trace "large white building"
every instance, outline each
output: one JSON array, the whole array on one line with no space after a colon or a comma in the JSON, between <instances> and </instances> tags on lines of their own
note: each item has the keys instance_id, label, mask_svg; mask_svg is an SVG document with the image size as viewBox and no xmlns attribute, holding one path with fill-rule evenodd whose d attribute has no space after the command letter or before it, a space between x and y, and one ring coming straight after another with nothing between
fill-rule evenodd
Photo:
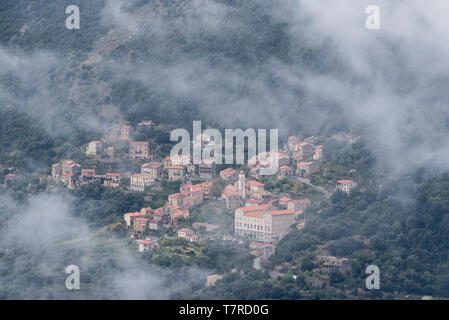
<instances>
[{"instance_id":1,"label":"large white building","mask_svg":"<svg viewBox=\"0 0 449 320\"><path fill-rule=\"evenodd\" d=\"M264 204L258 206L242 207L235 210L235 235L237 236L249 238L255 240L269 242L283 237L288 232L288 228L293 224L295 220L293 211L289 210L275 210L270 204Z\"/></svg>"}]
</instances>

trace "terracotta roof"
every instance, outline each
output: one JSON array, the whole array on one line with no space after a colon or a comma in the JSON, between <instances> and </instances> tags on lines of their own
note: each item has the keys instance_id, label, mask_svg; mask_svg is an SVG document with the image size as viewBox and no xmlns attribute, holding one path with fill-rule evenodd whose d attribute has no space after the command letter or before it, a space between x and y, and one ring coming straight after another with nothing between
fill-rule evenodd
<instances>
[{"instance_id":1,"label":"terracotta roof","mask_svg":"<svg viewBox=\"0 0 449 320\"><path fill-rule=\"evenodd\" d=\"M151 164L147 163L149 164L143 164L142 167L145 168L149 168L156 169L161 167L161 165L159 164Z\"/></svg>"},{"instance_id":2,"label":"terracotta roof","mask_svg":"<svg viewBox=\"0 0 449 320\"><path fill-rule=\"evenodd\" d=\"M228 177L233 175L237 175L238 173L238 171L234 169L230 168L227 168L227 169L220 171L220 175L223 176Z\"/></svg>"},{"instance_id":3,"label":"terracotta roof","mask_svg":"<svg viewBox=\"0 0 449 320\"><path fill-rule=\"evenodd\" d=\"M62 175L65 177L71 177L76 176L74 174L70 173L66 173Z\"/></svg>"},{"instance_id":4,"label":"terracotta roof","mask_svg":"<svg viewBox=\"0 0 449 320\"><path fill-rule=\"evenodd\" d=\"M127 213L125 214L131 217L138 216L143 216L147 214L143 212L130 212L132 213Z\"/></svg>"},{"instance_id":5,"label":"terracotta roof","mask_svg":"<svg viewBox=\"0 0 449 320\"><path fill-rule=\"evenodd\" d=\"M254 212L248 212L243 214L245 215L243 216L246 216L258 218L262 218L265 214L266 213Z\"/></svg>"},{"instance_id":6,"label":"terracotta roof","mask_svg":"<svg viewBox=\"0 0 449 320\"><path fill-rule=\"evenodd\" d=\"M273 210L275 211L270 211L269 214L273 216L282 215L290 215L295 213L291 210Z\"/></svg>"},{"instance_id":7,"label":"terracotta roof","mask_svg":"<svg viewBox=\"0 0 449 320\"><path fill-rule=\"evenodd\" d=\"M182 166L170 166L169 169L184 169L184 167Z\"/></svg>"},{"instance_id":8,"label":"terracotta roof","mask_svg":"<svg viewBox=\"0 0 449 320\"><path fill-rule=\"evenodd\" d=\"M174 193L176 194L172 194L171 193L170 198L180 199L178 198L183 198L187 197L187 194L183 193Z\"/></svg>"},{"instance_id":9,"label":"terracotta roof","mask_svg":"<svg viewBox=\"0 0 449 320\"><path fill-rule=\"evenodd\" d=\"M340 180L338 181L337 182L337 183L342 184L347 183L347 184L355 182L352 180Z\"/></svg>"},{"instance_id":10,"label":"terracotta roof","mask_svg":"<svg viewBox=\"0 0 449 320\"><path fill-rule=\"evenodd\" d=\"M267 210L272 206L268 204L264 204L262 205L257 206L243 207L237 209L239 209L243 212L245 213L249 212L260 211L265 211Z\"/></svg>"},{"instance_id":11,"label":"terracotta roof","mask_svg":"<svg viewBox=\"0 0 449 320\"><path fill-rule=\"evenodd\" d=\"M250 185L257 187L263 187L264 185L264 184L257 181L251 180L247 181L247 184Z\"/></svg>"}]
</instances>

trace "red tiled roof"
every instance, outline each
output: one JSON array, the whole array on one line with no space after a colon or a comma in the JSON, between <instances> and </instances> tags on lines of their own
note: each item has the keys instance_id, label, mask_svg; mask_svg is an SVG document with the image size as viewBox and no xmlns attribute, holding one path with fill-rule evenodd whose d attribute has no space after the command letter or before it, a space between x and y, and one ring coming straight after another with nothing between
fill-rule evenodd
<instances>
[{"instance_id":1,"label":"red tiled roof","mask_svg":"<svg viewBox=\"0 0 449 320\"><path fill-rule=\"evenodd\" d=\"M262 218L265 214L266 213L254 212L247 212L243 214L245 215L243 216L246 216L258 218Z\"/></svg>"},{"instance_id":2,"label":"red tiled roof","mask_svg":"<svg viewBox=\"0 0 449 320\"><path fill-rule=\"evenodd\" d=\"M289 215L295 213L291 210L273 210L275 211L270 211L269 214L273 216L282 215Z\"/></svg>"},{"instance_id":3,"label":"red tiled roof","mask_svg":"<svg viewBox=\"0 0 449 320\"><path fill-rule=\"evenodd\" d=\"M264 185L264 184L257 181L251 180L247 181L247 184L250 185L257 187L263 187Z\"/></svg>"},{"instance_id":4,"label":"red tiled roof","mask_svg":"<svg viewBox=\"0 0 449 320\"><path fill-rule=\"evenodd\" d=\"M230 168L227 168L227 169L220 171L220 175L223 176L227 177L238 174L238 171L234 169Z\"/></svg>"},{"instance_id":5,"label":"red tiled roof","mask_svg":"<svg viewBox=\"0 0 449 320\"><path fill-rule=\"evenodd\" d=\"M170 198L180 199L178 198L183 198L187 197L187 194L183 193L174 193L176 194L172 194L171 193Z\"/></svg>"},{"instance_id":6,"label":"red tiled roof","mask_svg":"<svg viewBox=\"0 0 449 320\"><path fill-rule=\"evenodd\" d=\"M143 216L147 214L143 212L130 212L132 213L127 213L125 214L131 217L138 216Z\"/></svg>"},{"instance_id":7,"label":"red tiled roof","mask_svg":"<svg viewBox=\"0 0 449 320\"><path fill-rule=\"evenodd\" d=\"M149 168L156 169L161 167L161 165L159 164L152 164L146 163L148 164L143 164L142 167L145 168Z\"/></svg>"},{"instance_id":8,"label":"red tiled roof","mask_svg":"<svg viewBox=\"0 0 449 320\"><path fill-rule=\"evenodd\" d=\"M182 166L170 166L169 169L184 169L184 167Z\"/></svg>"},{"instance_id":9,"label":"red tiled roof","mask_svg":"<svg viewBox=\"0 0 449 320\"><path fill-rule=\"evenodd\" d=\"M247 207L243 207L239 208L241 211L245 213L250 212L258 211L267 210L272 206L268 204L263 204L263 205Z\"/></svg>"},{"instance_id":10,"label":"red tiled roof","mask_svg":"<svg viewBox=\"0 0 449 320\"><path fill-rule=\"evenodd\" d=\"M74 174L70 173L66 173L62 175L65 177L71 177L76 176Z\"/></svg>"},{"instance_id":11,"label":"red tiled roof","mask_svg":"<svg viewBox=\"0 0 449 320\"><path fill-rule=\"evenodd\" d=\"M340 180L338 181L337 182L337 183L342 184L347 183L347 184L355 182L352 180Z\"/></svg>"}]
</instances>

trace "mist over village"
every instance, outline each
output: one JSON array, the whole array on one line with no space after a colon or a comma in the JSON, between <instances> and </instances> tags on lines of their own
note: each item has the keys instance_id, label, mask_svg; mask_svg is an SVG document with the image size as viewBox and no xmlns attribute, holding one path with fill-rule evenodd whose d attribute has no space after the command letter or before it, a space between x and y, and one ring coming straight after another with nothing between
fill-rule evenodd
<instances>
[{"instance_id":1,"label":"mist over village","mask_svg":"<svg viewBox=\"0 0 449 320\"><path fill-rule=\"evenodd\" d=\"M3 0L0 4L0 300L436 300L449 298L449 38L447 16L449 4L443 1L377 1L285 0L57 0L53 1ZM186 304L179 314L213 316L218 311ZM270 309L257 306L261 315Z\"/></svg>"}]
</instances>

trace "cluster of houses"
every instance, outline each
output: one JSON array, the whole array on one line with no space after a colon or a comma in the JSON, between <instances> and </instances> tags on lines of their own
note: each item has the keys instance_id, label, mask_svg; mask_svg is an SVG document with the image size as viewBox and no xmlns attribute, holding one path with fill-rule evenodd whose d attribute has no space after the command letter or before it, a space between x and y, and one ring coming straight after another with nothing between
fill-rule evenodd
<instances>
[{"instance_id":1,"label":"cluster of houses","mask_svg":"<svg viewBox=\"0 0 449 320\"><path fill-rule=\"evenodd\" d=\"M288 154L292 157L293 168L286 166L281 166L280 170L284 176L292 175L292 174L303 178L307 178L311 175L320 171L320 162L323 157L323 146L321 145L314 146L315 137L311 137L307 138L302 141L299 137L295 136L290 136L286 145Z\"/></svg>"},{"instance_id":2,"label":"cluster of houses","mask_svg":"<svg viewBox=\"0 0 449 320\"><path fill-rule=\"evenodd\" d=\"M334 271L344 272L350 268L349 258L342 258L333 256L321 255L317 255L314 261L315 267L312 271L312 273L321 273L328 274Z\"/></svg>"},{"instance_id":3,"label":"cluster of houses","mask_svg":"<svg viewBox=\"0 0 449 320\"><path fill-rule=\"evenodd\" d=\"M90 142L86 148L86 155L91 156L96 156L114 158L116 147L119 143L124 142L128 143L129 149L128 155L130 159L152 160L152 156L150 153L149 141L133 141L134 131L134 127L127 125L114 125L107 131L103 140L95 140ZM141 121L138 126L154 126L153 122L150 120Z\"/></svg>"},{"instance_id":4,"label":"cluster of houses","mask_svg":"<svg viewBox=\"0 0 449 320\"><path fill-rule=\"evenodd\" d=\"M152 185L162 177L163 173L163 165L159 163L146 163L141 165L141 169L140 173L133 174L130 178L130 190L144 192L148 187Z\"/></svg>"},{"instance_id":5,"label":"cluster of houses","mask_svg":"<svg viewBox=\"0 0 449 320\"><path fill-rule=\"evenodd\" d=\"M158 238L152 237L146 237L145 239L141 240L137 240L138 244L138 248L139 252L149 252L156 251L160 249L160 246L158 242Z\"/></svg>"},{"instance_id":6,"label":"cluster of houses","mask_svg":"<svg viewBox=\"0 0 449 320\"><path fill-rule=\"evenodd\" d=\"M126 225L132 232L131 237L141 239L146 232L150 230L157 231L166 228L171 230L175 230L178 224L179 219L188 219L190 216L190 211L200 204L209 197L211 182L204 182L196 185L188 184L181 186L180 192L168 195L168 200L163 207L157 209L143 208L137 212L125 213L124 218ZM199 231L204 230L207 232L215 231L220 226L201 222L195 222L191 225L193 229L183 228L177 230L178 237L183 238L191 242L197 242Z\"/></svg>"},{"instance_id":7,"label":"cluster of houses","mask_svg":"<svg viewBox=\"0 0 449 320\"><path fill-rule=\"evenodd\" d=\"M11 174L6 174L4 178L4 183L5 185L9 182L15 181L19 179L20 177L20 175L13 173L9 173Z\"/></svg>"},{"instance_id":8,"label":"cluster of houses","mask_svg":"<svg viewBox=\"0 0 449 320\"><path fill-rule=\"evenodd\" d=\"M234 218L234 224L235 236L242 237L264 242L271 242L279 239L289 232L291 225L303 219L303 211L312 205L310 199L293 199L286 197L278 197L269 192L264 189L264 184L257 181L246 178L244 173L233 169L229 168L220 172L220 177L228 183L221 196L224 200L227 208L235 210ZM304 228L304 221L300 221L302 225L297 228Z\"/></svg>"},{"instance_id":9,"label":"cluster of houses","mask_svg":"<svg viewBox=\"0 0 449 320\"><path fill-rule=\"evenodd\" d=\"M52 165L52 170L51 174L53 179L61 182L70 189L74 189L81 185L93 183L98 183L102 184L106 187L113 188L120 188L121 174L117 173L108 173L100 175L96 174L95 169L82 169L79 163L72 160L66 160Z\"/></svg>"},{"instance_id":10,"label":"cluster of houses","mask_svg":"<svg viewBox=\"0 0 449 320\"><path fill-rule=\"evenodd\" d=\"M249 253L252 255L259 257L264 261L269 259L269 257L275 254L275 250L276 246L273 244L255 241L252 241L249 246L252 251Z\"/></svg>"},{"instance_id":11,"label":"cluster of houses","mask_svg":"<svg viewBox=\"0 0 449 320\"><path fill-rule=\"evenodd\" d=\"M198 165L192 165L191 156L185 156L179 155L177 156L164 158L161 162L155 162L142 164L140 173L132 174L130 184L130 189L136 191L145 191L147 187L152 186L155 182L163 177L165 172L168 180L172 182L177 181L186 182L189 176L197 175L197 177L206 180L213 180L216 176L216 166L214 162L207 161L203 161Z\"/></svg>"},{"instance_id":12,"label":"cluster of houses","mask_svg":"<svg viewBox=\"0 0 449 320\"><path fill-rule=\"evenodd\" d=\"M242 239L250 240L249 252L263 262L275 253L277 241L289 232L293 226L300 230L305 227L306 221L304 213L312 204L309 199L293 199L287 196L277 195L265 190L265 185L259 181L261 168L271 166L270 152L248 160L249 173L248 178L244 172L230 167L217 173L216 164L212 161L203 161L195 166L192 162L192 157L179 155L156 160L150 153L148 142L133 141L133 127L116 125L105 135L105 139L90 142L86 149L86 154L90 156L105 155L113 158L116 144L125 141L129 144L129 160L144 160L139 172L130 175L130 190L143 192L160 180L181 181L180 192L170 194L164 206L157 209L143 208L139 211L124 214L125 223L138 245L139 252L148 252L159 250L158 238L149 235L148 231L159 231L165 229L175 232L178 238L184 239L191 244L197 242L202 238L202 231L211 232L217 230L220 226L201 222L194 222L186 228L185 219L189 219L191 210L209 199L212 182L218 177L227 182L220 197L228 210L234 210L234 235L225 236L240 243ZM283 152L278 152L275 158L278 163L278 179L307 178L320 171L320 165L323 155L323 146L314 145L314 137L302 140L295 136L290 136ZM90 183L100 183L107 187L116 188L120 186L121 174L116 173L96 174L95 169L82 169L79 164L70 159L53 165L52 176L71 188ZM316 262L317 267L314 272L329 272L336 269L342 269L348 264L344 258L328 257L320 257ZM350 180L338 180L336 188L349 195L357 186L357 182ZM212 286L223 277L217 274L207 277L206 286ZM194 176L204 181L194 185L188 182ZM142 121L138 126L150 126L155 125L150 121ZM202 147L210 141L203 136Z\"/></svg>"},{"instance_id":13,"label":"cluster of houses","mask_svg":"<svg viewBox=\"0 0 449 320\"><path fill-rule=\"evenodd\" d=\"M212 232L220 228L219 227L218 225L201 222L195 222L193 223L192 224L192 228L181 228L177 230L177 235L178 237L186 240L191 243L196 242L199 238L200 233L203 229L206 232Z\"/></svg>"},{"instance_id":14,"label":"cluster of houses","mask_svg":"<svg viewBox=\"0 0 449 320\"><path fill-rule=\"evenodd\" d=\"M264 203L275 199L274 195L268 191L265 190L265 185L257 180L246 178L244 172L239 172L231 167L220 172L220 177L228 183L222 194L222 198L225 202L227 209L235 209L243 205L250 204L254 205Z\"/></svg>"},{"instance_id":15,"label":"cluster of houses","mask_svg":"<svg viewBox=\"0 0 449 320\"><path fill-rule=\"evenodd\" d=\"M153 230L157 231L163 228L171 228L173 224L169 214L162 208L156 209L154 210L150 208L142 208L141 210L136 212L132 212L124 214L124 218L126 226L132 231L131 237L134 238L141 239L144 234L149 230Z\"/></svg>"}]
</instances>

